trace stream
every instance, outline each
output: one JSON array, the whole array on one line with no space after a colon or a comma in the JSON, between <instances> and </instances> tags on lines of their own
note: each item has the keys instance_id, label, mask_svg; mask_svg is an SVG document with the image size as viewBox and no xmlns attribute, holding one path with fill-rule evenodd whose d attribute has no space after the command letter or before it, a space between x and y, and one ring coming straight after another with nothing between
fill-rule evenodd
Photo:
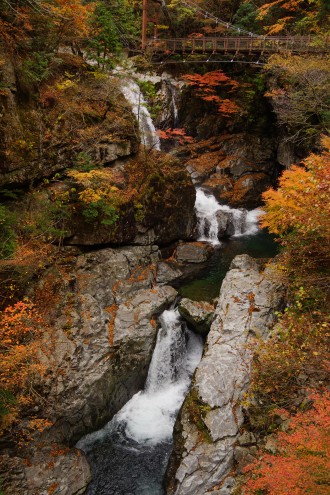
<instances>
[{"instance_id":1,"label":"stream","mask_svg":"<svg viewBox=\"0 0 330 495\"><path fill-rule=\"evenodd\" d=\"M193 374L201 358L203 350L203 341L201 337L192 332L181 318L177 309L173 308L163 312L159 319L160 328L144 389L133 396L115 416L101 429L82 438L76 445L86 453L91 466L93 478L85 495L164 495L163 481L172 446L172 433L177 414L189 389ZM276 255L276 247L272 237L258 229L258 218L262 212L258 209L250 211L243 209L235 209L225 205L220 205L212 194L197 187L195 208L198 224L198 239L212 244L215 248L215 253L205 265L198 276L184 282L179 289L179 295L195 300L211 301L219 295L220 286L232 260L238 254L246 253L258 258L268 258ZM137 83L129 79L122 81L122 92L130 103L140 126L141 141L146 147L159 149L160 145L154 126ZM176 110L174 96L171 103ZM177 113L173 114L177 121Z\"/></svg>"},{"instance_id":2,"label":"stream","mask_svg":"<svg viewBox=\"0 0 330 495\"><path fill-rule=\"evenodd\" d=\"M179 409L189 388L192 375L201 358L203 347L202 338L190 331L180 317L176 309L164 311L160 318L161 327L159 331L144 390L135 394L104 428L86 436L78 442L77 447L85 451L92 468L93 480L87 491L87 495L159 495L164 493L162 483L171 449L174 423Z\"/></svg>"}]
</instances>

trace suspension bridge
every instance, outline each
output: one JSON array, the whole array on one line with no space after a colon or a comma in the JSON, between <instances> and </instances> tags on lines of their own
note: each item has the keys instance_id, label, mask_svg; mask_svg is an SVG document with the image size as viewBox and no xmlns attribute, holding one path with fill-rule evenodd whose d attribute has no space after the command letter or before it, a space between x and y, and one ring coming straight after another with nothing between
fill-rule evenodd
<instances>
[{"instance_id":1,"label":"suspension bridge","mask_svg":"<svg viewBox=\"0 0 330 495\"><path fill-rule=\"evenodd\" d=\"M191 54L207 54L207 56L219 54L234 56L239 54L250 55L255 55L259 57L265 56L280 52L296 54L313 53L323 54L329 52L329 39L320 46L311 36L284 36L280 37L259 35L241 28L231 23L224 21L211 13L205 10L191 0L181 0L182 5L191 9L198 16L213 21L215 26L221 26L231 34L229 35L214 36L192 35L185 38L158 38L158 31L159 9L162 8L166 10L167 17L170 17L164 0L143 0L142 33L142 50L147 52L159 58L163 56L169 57L173 54L180 54L184 57ZM158 12L153 19L148 19L148 1L159 5ZM150 21L154 24L154 33L151 39L147 37L147 28Z\"/></svg>"}]
</instances>

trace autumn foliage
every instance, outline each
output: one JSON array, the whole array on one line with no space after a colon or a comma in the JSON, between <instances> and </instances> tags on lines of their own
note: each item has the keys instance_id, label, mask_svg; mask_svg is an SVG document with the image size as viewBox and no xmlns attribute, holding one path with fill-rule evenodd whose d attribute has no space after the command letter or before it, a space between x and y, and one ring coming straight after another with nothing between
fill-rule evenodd
<instances>
[{"instance_id":1,"label":"autumn foliage","mask_svg":"<svg viewBox=\"0 0 330 495\"><path fill-rule=\"evenodd\" d=\"M280 242L284 248L278 259L276 271L287 284L290 306L285 310L273 332L270 340L259 345L255 355L251 391L260 403L259 409L272 410L277 407L291 407L310 381L317 382L324 380L329 360L328 344L329 330L329 322L326 307L328 298L330 229L329 182L330 165L329 140L324 138L324 144L327 148L319 155L312 154L305 160L305 167L294 166L283 173L277 190L271 189L264 193L266 215L262 219L262 225L278 236Z\"/></svg>"},{"instance_id":2,"label":"autumn foliage","mask_svg":"<svg viewBox=\"0 0 330 495\"><path fill-rule=\"evenodd\" d=\"M290 418L290 431L279 433L277 439L277 451L275 455L264 451L258 459L244 470L250 476L243 490L243 495L255 495L259 494L276 495L328 495L330 485L330 394L329 392L322 394L314 394L310 397L313 401L313 407L305 412L301 412ZM291 417L286 411L277 411L283 416Z\"/></svg>"},{"instance_id":3,"label":"autumn foliage","mask_svg":"<svg viewBox=\"0 0 330 495\"><path fill-rule=\"evenodd\" d=\"M161 139L168 140L172 140L177 141L180 145L191 143L195 140L190 136L186 135L185 129L181 128L175 128L173 129L169 128L164 131L163 130L159 130L158 129L157 134Z\"/></svg>"},{"instance_id":4,"label":"autumn foliage","mask_svg":"<svg viewBox=\"0 0 330 495\"><path fill-rule=\"evenodd\" d=\"M60 43L69 42L78 38L80 39L87 36L89 32L89 19L94 8L94 4L85 4L80 0L44 0L40 2L35 0L28 1L22 0L15 2L11 0L4 3L4 8L0 10L0 29L1 39L5 44L8 49L17 51L23 48L26 50L35 48L32 40L36 41L40 48L40 41L46 49L57 49Z\"/></svg>"},{"instance_id":5,"label":"autumn foliage","mask_svg":"<svg viewBox=\"0 0 330 495\"><path fill-rule=\"evenodd\" d=\"M216 104L219 112L225 117L229 117L238 112L239 108L235 102L227 98L220 97L217 93L218 88L225 87L227 91L232 92L236 90L239 86L238 82L225 75L222 70L213 71L203 75L195 74L187 74L182 77L188 84L194 88L196 95L204 101Z\"/></svg>"},{"instance_id":6,"label":"autumn foliage","mask_svg":"<svg viewBox=\"0 0 330 495\"><path fill-rule=\"evenodd\" d=\"M266 415L264 424L259 424L260 428L267 431L268 427L273 424L272 418L267 418L267 413L273 411L279 407L284 407L294 411L305 395L305 390L309 382L323 384L329 370L330 355L328 347L328 341L330 333L330 321L317 306L320 301L315 304L308 293L302 286L295 295L295 299L280 318L268 341L259 343L255 352L250 393L256 400L253 411L262 411Z\"/></svg>"},{"instance_id":7,"label":"autumn foliage","mask_svg":"<svg viewBox=\"0 0 330 495\"><path fill-rule=\"evenodd\" d=\"M262 226L267 227L269 231L279 236L281 244L286 247L286 252L289 258L289 264L299 273L308 278L316 277L319 284L327 279L327 267L329 267L330 239L330 204L329 200L330 188L330 138L323 138L323 144L325 148L321 155L311 154L304 162L305 167L294 166L289 170L285 171L279 181L279 186L278 190L270 189L264 193L266 215L262 218Z\"/></svg>"},{"instance_id":8,"label":"autumn foliage","mask_svg":"<svg viewBox=\"0 0 330 495\"><path fill-rule=\"evenodd\" d=\"M263 21L265 32L269 35L278 35L290 30L300 33L308 30L314 33L318 32L323 23L326 24L326 18L329 11L326 6L327 2L323 0L318 0L307 2L304 0L273 0L275 1L263 3L258 9L259 19Z\"/></svg>"},{"instance_id":9,"label":"autumn foliage","mask_svg":"<svg viewBox=\"0 0 330 495\"><path fill-rule=\"evenodd\" d=\"M42 345L41 341L45 325L43 319L32 302L26 299L4 309L0 314L0 351L1 357L0 380L0 390L2 427L8 426L17 416L21 410L32 405L37 395L35 387L45 373L45 369L41 362Z\"/></svg>"}]
</instances>

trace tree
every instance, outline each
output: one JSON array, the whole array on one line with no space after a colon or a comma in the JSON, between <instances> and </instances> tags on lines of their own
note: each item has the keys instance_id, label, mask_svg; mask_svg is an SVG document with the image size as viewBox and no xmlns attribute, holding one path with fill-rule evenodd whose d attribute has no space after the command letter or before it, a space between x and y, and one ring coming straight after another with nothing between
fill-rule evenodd
<instances>
[{"instance_id":1,"label":"tree","mask_svg":"<svg viewBox=\"0 0 330 495\"><path fill-rule=\"evenodd\" d=\"M276 77L272 84L272 89L265 94L272 99L272 105L277 116L279 125L286 130L287 140L300 145L313 145L321 133L326 133L330 125L330 62L325 58L319 59L315 57L286 56L274 55L269 60L265 69Z\"/></svg>"},{"instance_id":2,"label":"tree","mask_svg":"<svg viewBox=\"0 0 330 495\"><path fill-rule=\"evenodd\" d=\"M238 105L230 99L221 97L217 93L218 88L224 87L231 92L235 91L239 86L238 82L225 75L221 70L209 72L203 75L195 74L187 74L182 77L190 87L191 86L195 89L196 95L205 101L215 103L217 106L219 112L225 117L229 117L239 111Z\"/></svg>"},{"instance_id":3,"label":"tree","mask_svg":"<svg viewBox=\"0 0 330 495\"><path fill-rule=\"evenodd\" d=\"M45 7L48 11L51 17L53 26L52 28L55 46L55 50L62 44L68 44L88 37L90 30L89 19L94 9L94 3L89 3L85 4L80 0L50 0L49 3L45 2Z\"/></svg>"},{"instance_id":4,"label":"tree","mask_svg":"<svg viewBox=\"0 0 330 495\"><path fill-rule=\"evenodd\" d=\"M278 190L270 189L263 194L266 214L262 219L262 226L267 227L269 231L279 236L280 242L286 249L290 267L297 273L304 277L305 282L310 278L314 284L326 284L327 276L327 270L330 265L329 261L330 245L330 205L329 201L330 189L330 137L324 137L322 142L325 149L320 155L312 154L304 161L305 167L294 166L289 170L285 171L279 181L279 186Z\"/></svg>"},{"instance_id":5,"label":"tree","mask_svg":"<svg viewBox=\"0 0 330 495\"><path fill-rule=\"evenodd\" d=\"M295 34L308 34L312 33L326 32L327 20L329 13L329 7L326 6L326 0L315 0L308 2L304 0L273 0L275 1L263 3L259 9L259 18L263 23L267 35L273 35L291 32Z\"/></svg>"},{"instance_id":6,"label":"tree","mask_svg":"<svg viewBox=\"0 0 330 495\"><path fill-rule=\"evenodd\" d=\"M330 478L330 395L327 391L323 394L316 393L312 394L313 406L308 411L299 413L292 418L286 411L278 411L278 414L284 415L290 419L290 428L288 432L280 432L277 437L277 454L271 454L264 451L260 453L262 455L251 465L244 469L249 478L242 490L244 495L257 495L261 494L274 495L325 495L329 494Z\"/></svg>"},{"instance_id":7,"label":"tree","mask_svg":"<svg viewBox=\"0 0 330 495\"><path fill-rule=\"evenodd\" d=\"M71 43L73 40L85 38L89 33L88 19L94 7L93 3L85 4L80 0L20 0L16 1L10 0L0 0L0 32L2 35L2 40L8 48L14 50L49 51L56 50L61 43Z\"/></svg>"},{"instance_id":8,"label":"tree","mask_svg":"<svg viewBox=\"0 0 330 495\"><path fill-rule=\"evenodd\" d=\"M127 0L117 0L112 3L101 1L97 4L90 22L91 30L91 38L89 42L89 46L93 53L97 58L100 65L112 63L111 56L118 54L124 47L128 47L135 43L135 38L138 33L137 20L134 8Z\"/></svg>"},{"instance_id":9,"label":"tree","mask_svg":"<svg viewBox=\"0 0 330 495\"><path fill-rule=\"evenodd\" d=\"M256 34L263 34L263 28L262 23L258 16L259 12L255 2L246 1L246 2L240 4L233 18L233 23L237 26L241 28L252 32Z\"/></svg>"},{"instance_id":10,"label":"tree","mask_svg":"<svg viewBox=\"0 0 330 495\"><path fill-rule=\"evenodd\" d=\"M164 140L172 140L177 142L182 145L185 144L191 143L195 140L190 136L186 135L185 129L183 128L175 128L173 129L169 128L164 131L162 130L158 130L157 133L160 138Z\"/></svg>"}]
</instances>

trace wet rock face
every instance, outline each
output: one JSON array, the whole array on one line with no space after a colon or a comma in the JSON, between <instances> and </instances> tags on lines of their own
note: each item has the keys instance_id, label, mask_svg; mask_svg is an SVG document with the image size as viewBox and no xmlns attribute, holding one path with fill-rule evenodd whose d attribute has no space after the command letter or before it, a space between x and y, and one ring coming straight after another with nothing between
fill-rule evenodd
<instances>
[{"instance_id":1,"label":"wet rock face","mask_svg":"<svg viewBox=\"0 0 330 495\"><path fill-rule=\"evenodd\" d=\"M74 442L82 434L97 428L111 418L124 404L127 400L143 386L155 341L157 330L156 317L176 298L176 292L172 287L156 285L158 253L157 246L112 249L106 249L79 256L70 269L61 268L57 273L54 269L48 273L40 284L37 293L37 298L41 304L49 305L49 297L55 302L49 310L50 323L55 333L50 337L55 342L52 354L49 358L49 367L53 370L47 399L50 406L46 413L55 423L46 436L56 442Z\"/></svg>"},{"instance_id":2,"label":"wet rock face","mask_svg":"<svg viewBox=\"0 0 330 495\"><path fill-rule=\"evenodd\" d=\"M143 245L155 243L159 245L165 245L178 240L187 240L192 238L196 224L196 218L194 208L196 196L196 192L190 177L187 172L180 163L173 163L171 176L166 177L161 181L156 180L152 186L153 192L145 203L145 212L144 219L137 226L137 234L133 241L134 244L143 244Z\"/></svg>"},{"instance_id":3,"label":"wet rock face","mask_svg":"<svg viewBox=\"0 0 330 495\"><path fill-rule=\"evenodd\" d=\"M254 260L245 254L235 258L223 282L215 315L207 341L206 351L196 372L192 389L185 401L175 427L174 448L168 471L168 494L183 495L203 495L209 491L225 495L231 494L232 479L224 479L235 466L235 461L240 464L244 439L239 445L240 429L243 423L243 414L240 402L249 384L249 376L252 356L247 345L256 333L265 339L275 320L274 311L283 304L283 288L271 276L270 270L264 274L260 273Z\"/></svg>"},{"instance_id":4,"label":"wet rock face","mask_svg":"<svg viewBox=\"0 0 330 495\"><path fill-rule=\"evenodd\" d=\"M187 322L193 330L202 335L207 335L210 329L211 324L214 312L214 307L210 304L206 302L201 301L197 302L183 297L178 306L180 314Z\"/></svg>"},{"instance_id":5,"label":"wet rock face","mask_svg":"<svg viewBox=\"0 0 330 495\"><path fill-rule=\"evenodd\" d=\"M66 248L67 255L46 273L35 290L39 307L45 310L52 332L44 338L51 347L44 357L46 366L51 374L44 388L45 408L39 414L50 419L54 426L41 432L36 442L27 444L23 455L27 462L21 457L0 456L0 474L8 495L47 495L54 492L69 495L83 495L90 480L90 470L84 454L76 449L68 449L67 444L72 445L84 434L103 425L144 385L157 334L157 316L173 302L177 294L176 290L164 284L181 275L180 271L163 262L158 263L160 253L157 246L137 246L115 249L106 249L78 255L76 248Z\"/></svg>"},{"instance_id":6,"label":"wet rock face","mask_svg":"<svg viewBox=\"0 0 330 495\"><path fill-rule=\"evenodd\" d=\"M245 132L231 135L222 135L199 142L189 147L190 156L186 162L187 168L195 184L209 189L221 203L227 204L233 207L239 207L254 208L260 205L261 192L271 186L277 173L276 150L277 146L275 140L270 137L263 137Z\"/></svg>"},{"instance_id":7,"label":"wet rock face","mask_svg":"<svg viewBox=\"0 0 330 495\"><path fill-rule=\"evenodd\" d=\"M228 211L229 212L220 210L216 214L218 225L218 235L219 239L231 236L235 234L235 228L234 224L233 213Z\"/></svg>"}]
</instances>

